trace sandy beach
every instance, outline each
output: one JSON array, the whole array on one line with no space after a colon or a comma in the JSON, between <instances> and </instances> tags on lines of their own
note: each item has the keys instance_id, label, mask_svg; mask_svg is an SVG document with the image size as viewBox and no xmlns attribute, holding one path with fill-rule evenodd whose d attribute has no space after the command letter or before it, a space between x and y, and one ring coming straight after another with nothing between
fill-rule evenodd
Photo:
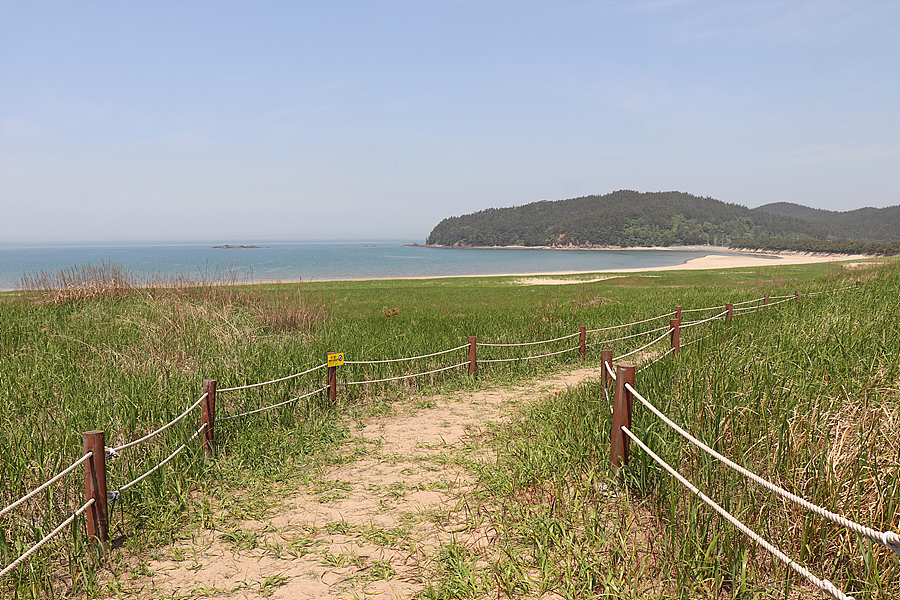
<instances>
[{"instance_id":1,"label":"sandy beach","mask_svg":"<svg viewBox=\"0 0 900 600\"><path fill-rule=\"evenodd\" d=\"M811 264L815 263L857 261L873 258L865 255L847 255L804 253L794 252L766 253L749 253L745 253L724 255L720 254L712 254L688 261L680 265L676 265L643 269L626 269L612 270L607 272L627 272L712 269L755 267L766 266Z\"/></svg>"},{"instance_id":2,"label":"sandy beach","mask_svg":"<svg viewBox=\"0 0 900 600\"><path fill-rule=\"evenodd\" d=\"M787 265L796 265L831 262L865 261L875 257L864 255L824 254L792 252L765 253L761 252L740 252L724 247L696 246L680 246L676 247L628 248L630 250L709 250L710 254L676 265L656 267L625 269L614 269L586 271L567 271L520 273L502 273L474 275L452 275L388 278L360 278L333 280L327 279L309 281L374 281L396 279L432 279L474 277L512 277L529 278L549 276L581 275L591 273L628 273L682 270L693 270L739 268ZM580 280L557 280L556 283L584 283ZM596 251L610 250L595 247ZM726 252L729 254L716 254L719 252ZM262 283L277 283L275 282L258 282Z\"/></svg>"}]
</instances>

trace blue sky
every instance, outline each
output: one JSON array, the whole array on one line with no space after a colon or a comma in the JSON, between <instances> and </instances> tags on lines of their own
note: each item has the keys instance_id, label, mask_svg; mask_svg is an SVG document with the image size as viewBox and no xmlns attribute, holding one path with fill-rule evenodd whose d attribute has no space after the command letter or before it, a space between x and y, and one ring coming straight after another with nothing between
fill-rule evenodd
<instances>
[{"instance_id":1,"label":"blue sky","mask_svg":"<svg viewBox=\"0 0 900 600\"><path fill-rule=\"evenodd\" d=\"M212 240L226 242L337 239L405 239L421 242L442 218L483 209L632 189L640 191L678 190L752 207L782 200L835 211L900 203L900 2L638 0L626 2L363 1L0 1L0 241Z\"/></svg>"}]
</instances>

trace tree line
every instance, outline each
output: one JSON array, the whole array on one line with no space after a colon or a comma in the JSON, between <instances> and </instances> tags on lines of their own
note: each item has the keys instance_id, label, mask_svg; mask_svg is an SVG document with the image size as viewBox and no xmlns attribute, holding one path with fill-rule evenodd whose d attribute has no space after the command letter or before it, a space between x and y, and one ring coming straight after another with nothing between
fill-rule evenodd
<instances>
[{"instance_id":1,"label":"tree line","mask_svg":"<svg viewBox=\"0 0 900 600\"><path fill-rule=\"evenodd\" d=\"M617 247L695 245L734 245L746 240L777 238L790 239L827 239L837 237L826 222L820 219L814 222L793 216L773 213L680 192L662 192L642 193L626 189L601 196L591 196L555 201L543 201L507 208L492 208L465 215L443 219L431 232L427 239L427 245L454 246L484 246ZM884 241L900 240L900 227L893 227L893 238Z\"/></svg>"},{"instance_id":2,"label":"tree line","mask_svg":"<svg viewBox=\"0 0 900 600\"><path fill-rule=\"evenodd\" d=\"M879 255L886 256L900 255L900 242L868 242L849 240L788 239L784 238L768 238L755 240L744 240L731 246L734 249L773 251L788 251L818 253Z\"/></svg>"}]
</instances>

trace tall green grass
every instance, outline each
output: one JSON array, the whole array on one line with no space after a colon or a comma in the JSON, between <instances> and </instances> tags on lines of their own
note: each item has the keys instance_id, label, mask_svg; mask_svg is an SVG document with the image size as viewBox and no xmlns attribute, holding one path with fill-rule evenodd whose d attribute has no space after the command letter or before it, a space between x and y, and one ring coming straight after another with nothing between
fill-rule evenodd
<instances>
[{"instance_id":1,"label":"tall green grass","mask_svg":"<svg viewBox=\"0 0 900 600\"><path fill-rule=\"evenodd\" d=\"M710 306L772 294L831 287L834 279L853 278L838 267L810 266L699 273L693 272L627 276L594 283L559 286L521 286L515 278L476 278L411 281L332 282L261 285L118 285L105 294L101 284L88 294L61 294L50 284L44 291L0 294L0 507L5 506L79 458L82 431L105 430L110 447L135 439L171 420L199 397L202 378L217 378L219 389L269 380L320 365L329 351L343 351L349 360L379 360L421 355L462 345L473 334L481 341L514 343L554 338L579 330L629 322L672 311L675 305ZM117 551L101 562L83 535L80 522L0 584L0 590L18 598L98 593L97 568L173 538L191 522L206 523L216 511L262 510L255 504L237 504L221 489L263 489L302 475L346 435L348 416L372 398L390 398L445 386L477 385L459 371L404 381L342 388L336 406L320 395L265 413L218 424L216 431L218 454L206 460L196 442L167 466L124 494L112 509L111 531ZM0 522L0 556L3 566L83 503L81 475L77 473ZM153 466L190 437L199 425L199 413L109 463L109 489L116 489ZM220 394L216 409L220 416L240 413L317 389L324 383L320 372L262 388ZM375 379L423 371L465 360L465 349L456 355L406 363L346 366L339 372L341 381ZM575 352L535 361L498 363L479 367L479 381L513 380L580 363ZM533 348L479 350L479 358L503 358L531 353ZM616 347L621 350L641 344L641 337ZM591 350L587 364L597 365L599 353ZM560 350L576 338L539 351ZM654 470L647 466L647 483L656 481ZM602 336L588 341L602 345Z\"/></svg>"},{"instance_id":2,"label":"tall green grass","mask_svg":"<svg viewBox=\"0 0 900 600\"><path fill-rule=\"evenodd\" d=\"M678 358L667 357L638 375L636 389L676 422L721 453L783 487L827 509L881 531L900 527L900 266L882 267L876 278L846 292L805 297L773 309L736 317L730 325L717 322L713 336L684 350ZM630 464L614 479L608 472L611 417L606 397L599 385L588 385L547 401L496 436L497 462L482 469L481 484L483 506L492 507L502 542L492 557L495 572L526 572L517 584L537 592L552 590L567 598L616 597L667 598L775 598L822 597L680 485L633 444ZM900 596L900 567L894 553L783 500L728 469L689 444L636 401L632 431L709 496L797 560L857 598L885 599Z\"/></svg>"}]
</instances>

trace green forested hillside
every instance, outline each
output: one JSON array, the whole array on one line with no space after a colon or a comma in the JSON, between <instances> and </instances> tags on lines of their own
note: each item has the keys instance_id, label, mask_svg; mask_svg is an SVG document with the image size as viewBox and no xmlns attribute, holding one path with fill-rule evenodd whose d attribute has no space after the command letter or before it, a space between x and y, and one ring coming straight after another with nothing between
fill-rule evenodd
<instances>
[{"instance_id":1,"label":"green forested hillside","mask_svg":"<svg viewBox=\"0 0 900 600\"><path fill-rule=\"evenodd\" d=\"M841 237L832 226L833 219L822 222L759 210L680 192L664 192L642 193L626 189L607 194L555 201L542 201L512 208L489 209L466 215L444 219L432 231L426 240L429 245L458 246L498 246L511 245L534 246L662 246L703 244L728 245L738 241L773 237L828 239ZM900 239L900 228L890 225L890 219L881 219L887 221L885 237L851 236L855 239L891 240ZM858 218L868 217L867 209L861 209ZM847 223L856 222L852 216ZM839 216L851 213L833 213Z\"/></svg>"},{"instance_id":2,"label":"green forested hillside","mask_svg":"<svg viewBox=\"0 0 900 600\"><path fill-rule=\"evenodd\" d=\"M850 240L893 241L900 239L900 206L881 208L873 208L869 207L843 212L830 211L811 208L792 203L781 202L760 206L753 210L772 214L798 218L826 227L834 237Z\"/></svg>"}]
</instances>

